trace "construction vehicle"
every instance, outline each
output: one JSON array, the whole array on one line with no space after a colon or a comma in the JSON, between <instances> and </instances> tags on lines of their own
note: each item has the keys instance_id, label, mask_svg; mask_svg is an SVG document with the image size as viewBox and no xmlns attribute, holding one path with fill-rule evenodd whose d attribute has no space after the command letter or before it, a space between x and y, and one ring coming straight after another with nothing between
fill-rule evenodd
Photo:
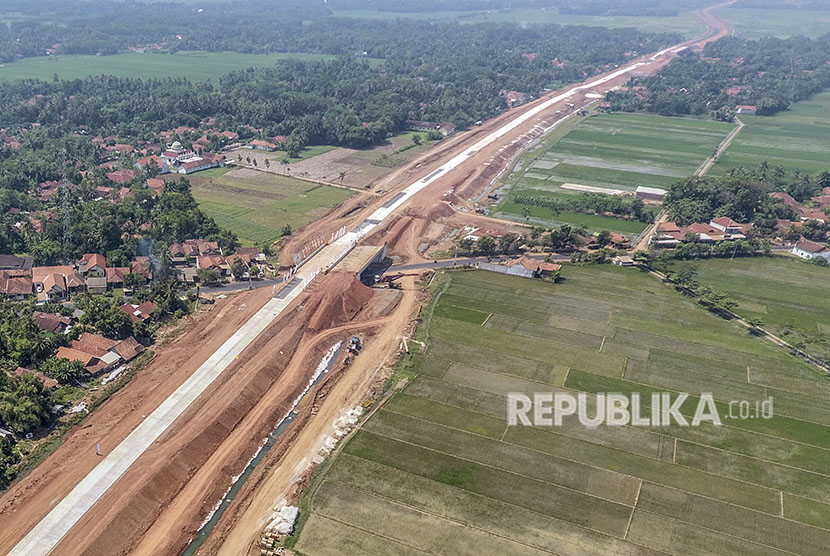
<instances>
[{"instance_id":1,"label":"construction vehicle","mask_svg":"<svg viewBox=\"0 0 830 556\"><path fill-rule=\"evenodd\" d=\"M399 279L408 276L418 276L418 273L398 273L394 274L390 274L382 276L376 275L375 278L375 285L378 287L387 287L391 289L400 289L400 285L395 282Z\"/></svg>"}]
</instances>

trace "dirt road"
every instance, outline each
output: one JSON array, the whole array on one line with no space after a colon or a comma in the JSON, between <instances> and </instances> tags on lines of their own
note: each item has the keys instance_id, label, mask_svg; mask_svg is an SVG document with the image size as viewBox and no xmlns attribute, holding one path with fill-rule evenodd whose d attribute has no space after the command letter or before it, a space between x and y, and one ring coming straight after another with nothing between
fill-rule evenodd
<instances>
[{"instance_id":1,"label":"dirt road","mask_svg":"<svg viewBox=\"0 0 830 556\"><path fill-rule=\"evenodd\" d=\"M237 556L241 554L258 554L258 549L253 546L267 523L267 518L279 503L290 496L304 472L311 463L313 456L319 451L322 441L330 434L333 423L345 408L353 407L364 401L368 390L390 356L398 349L402 332L410 321L417 301L418 294L413 277L402 280L403 294L399 303L390 316L374 323L382 326L377 334L368 341L365 348L350 367L346 368L343 374L322 402L316 408L316 416L308 421L296 437L287 452L276 455L278 462L273 470L262 479L245 507L240 496L238 515L227 520L233 522L228 531L215 534L215 538L203 548L200 554L216 554L224 556ZM255 549L251 553L245 549Z\"/></svg>"}]
</instances>

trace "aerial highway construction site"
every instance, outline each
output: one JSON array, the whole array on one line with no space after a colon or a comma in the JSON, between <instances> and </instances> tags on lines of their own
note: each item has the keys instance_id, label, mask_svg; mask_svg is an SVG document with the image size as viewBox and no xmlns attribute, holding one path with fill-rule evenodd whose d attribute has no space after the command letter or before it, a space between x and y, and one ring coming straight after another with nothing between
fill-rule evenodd
<instances>
[{"instance_id":1,"label":"aerial highway construction site","mask_svg":"<svg viewBox=\"0 0 830 556\"><path fill-rule=\"evenodd\" d=\"M447 138L292 236L282 249L284 281L276 286L232 294L205 308L157 347L153 360L125 386L67 435L61 447L0 498L0 553L21 556L100 554L260 554L261 535L283 505L296 503L314 470L356 423L356 416L371 412L400 353L407 350L425 298L421 288L431 279L429 248L439 245L449 231L466 225L516 227L476 212L476 202L486 195L516 156L608 91L627 83L633 71L652 75L685 47L697 48L728 33L726 27L706 9L697 13L708 32L693 40L642 57L612 71L556 91ZM359 280L387 259L419 267L385 283L394 287L370 287ZM294 255L303 252L307 257L297 265Z\"/></svg>"}]
</instances>

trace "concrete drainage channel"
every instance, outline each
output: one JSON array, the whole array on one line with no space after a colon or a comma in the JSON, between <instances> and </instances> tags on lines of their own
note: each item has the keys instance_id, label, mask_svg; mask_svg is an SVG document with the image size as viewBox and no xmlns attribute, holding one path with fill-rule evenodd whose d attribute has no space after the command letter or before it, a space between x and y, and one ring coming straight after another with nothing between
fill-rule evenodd
<instances>
[{"instance_id":1,"label":"concrete drainage channel","mask_svg":"<svg viewBox=\"0 0 830 556\"><path fill-rule=\"evenodd\" d=\"M241 474L234 478L232 485L219 502L212 513L208 515L205 521L182 553L182 556L193 556L208 538L214 528L258 465L262 462L280 437L297 416L296 407L305 395L316 387L330 371L345 347L342 342L337 342L327 353L323 358L312 376L307 387L297 398L289 411L270 434L245 467Z\"/></svg>"}]
</instances>

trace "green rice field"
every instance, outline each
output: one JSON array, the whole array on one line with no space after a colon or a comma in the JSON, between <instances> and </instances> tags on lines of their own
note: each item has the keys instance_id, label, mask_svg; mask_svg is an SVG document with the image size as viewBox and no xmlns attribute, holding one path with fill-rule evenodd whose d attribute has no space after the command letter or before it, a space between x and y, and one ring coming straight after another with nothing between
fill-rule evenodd
<instances>
[{"instance_id":1,"label":"green rice field","mask_svg":"<svg viewBox=\"0 0 830 556\"><path fill-rule=\"evenodd\" d=\"M711 121L640 114L602 114L566 122L559 134L554 133L546 142L523 155L505 180L507 194L494 213L498 217L526 220L533 224L548 225L560 223L587 226L590 230L607 229L629 235L638 235L645 227L644 223L600 216L563 212L555 216L550 209L535 206L525 207L514 202L517 196L548 198L566 198L579 192L560 188L565 183L633 192L639 185L667 189L673 182L690 177L714 151L732 128L731 124ZM530 219L521 214L524 207L530 210Z\"/></svg>"},{"instance_id":2,"label":"green rice field","mask_svg":"<svg viewBox=\"0 0 830 556\"><path fill-rule=\"evenodd\" d=\"M193 195L202 210L209 216L213 217L219 226L235 232L243 244L249 245L260 242L272 242L279 238L284 225L289 225L295 230L322 216L351 196L352 192L346 189L322 185L276 174L241 168L231 170L224 168L201 172L189 177Z\"/></svg>"},{"instance_id":3,"label":"green rice field","mask_svg":"<svg viewBox=\"0 0 830 556\"><path fill-rule=\"evenodd\" d=\"M698 279L701 283L727 293L740 304L736 312L746 317L760 318L768 330L789 340L799 337L805 340L807 350L830 361L830 269L809 264L793 257L764 257L729 260L721 259L704 260L694 263L698 271Z\"/></svg>"},{"instance_id":4,"label":"green rice field","mask_svg":"<svg viewBox=\"0 0 830 556\"><path fill-rule=\"evenodd\" d=\"M804 35L814 37L827 33L830 28L830 10L773 9L737 8L727 8L716 11L717 15L735 29L737 34L743 37L754 39L765 37L772 37L785 38L791 36L800 36Z\"/></svg>"},{"instance_id":5,"label":"green rice field","mask_svg":"<svg viewBox=\"0 0 830 556\"><path fill-rule=\"evenodd\" d=\"M555 284L480 271L441 274L433 282L433 305L423 313L417 336L428 347L404 361L407 384L368 419L313 481L301 505L300 534L289 542L304 556L348 554L559 555L624 555L825 554L830 538L830 412L826 403L830 382L813 368L706 311L652 277L637 270L604 266L564 267L562 282ZM706 422L697 427L665 426L586 427L573 415L557 426L507 426L507 393L559 392L588 393L590 416L595 411L593 394L601 392L640 393L647 406L652 392L690 393L680 412L691 417L700 394L711 391L724 424ZM730 400L759 400L774 397L774 417L730 418Z\"/></svg>"},{"instance_id":6,"label":"green rice field","mask_svg":"<svg viewBox=\"0 0 830 556\"><path fill-rule=\"evenodd\" d=\"M464 24L487 22L503 22L524 24L531 23L543 23L565 25L576 25L597 26L613 28L636 28L646 32L663 33L678 33L687 38L693 38L704 30L691 11L682 11L676 16L599 16L575 14L561 14L554 8L529 9L525 8L513 8L515 9L421 12L394 12L367 10L335 10L335 16L368 19L413 19L451 21Z\"/></svg>"},{"instance_id":7,"label":"green rice field","mask_svg":"<svg viewBox=\"0 0 830 556\"><path fill-rule=\"evenodd\" d=\"M751 169L757 168L765 159L772 170L780 165L791 171L797 169L810 174L825 170L830 170L830 157L828 157L827 138L830 131L830 92L825 92L816 95L809 99L795 103L787 110L772 116L739 116L746 126L736 137L724 154L713 167L711 173L716 174L724 174L730 167L744 166Z\"/></svg>"},{"instance_id":8,"label":"green rice field","mask_svg":"<svg viewBox=\"0 0 830 556\"><path fill-rule=\"evenodd\" d=\"M332 59L336 56L300 53L250 54L230 52L179 52L175 54L159 53L139 53L129 52L113 55L102 56L82 55L66 55L26 58L12 63L0 64L0 79L12 80L27 79L51 80L56 73L60 79L77 79L95 75L111 75L119 77L147 79L169 77L185 78L194 81L204 81L217 78L234 71L250 67L261 67L272 66L280 60L289 59L309 62Z\"/></svg>"}]
</instances>

